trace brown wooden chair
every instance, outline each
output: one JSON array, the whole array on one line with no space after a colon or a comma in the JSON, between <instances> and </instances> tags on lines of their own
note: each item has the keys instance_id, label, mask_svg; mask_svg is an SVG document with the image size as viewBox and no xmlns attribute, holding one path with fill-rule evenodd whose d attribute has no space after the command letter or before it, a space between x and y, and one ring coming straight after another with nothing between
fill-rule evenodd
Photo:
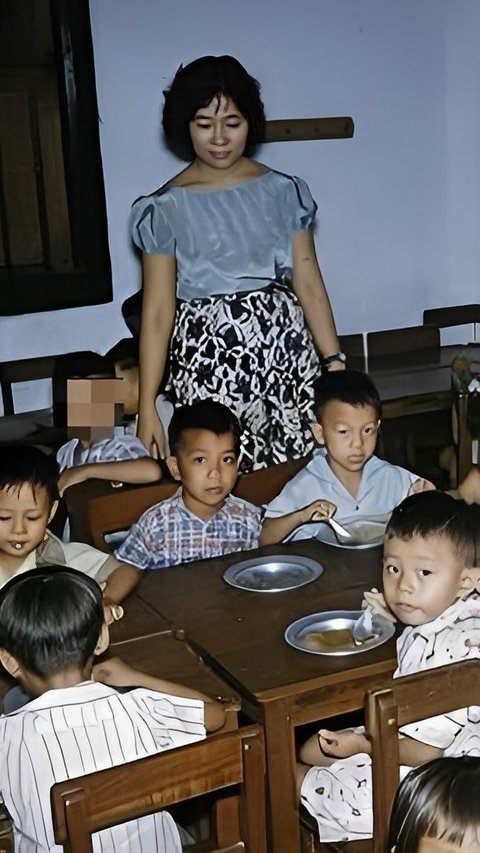
<instances>
[{"instance_id":1,"label":"brown wooden chair","mask_svg":"<svg viewBox=\"0 0 480 853\"><path fill-rule=\"evenodd\" d=\"M387 848L388 828L391 809L399 781L399 761L398 728L407 724L479 703L480 695L478 680L480 664L477 660L454 664L394 680L390 689L369 693L366 698L366 725L372 744L374 837L372 853L384 853Z\"/></svg>"},{"instance_id":2,"label":"brown wooden chair","mask_svg":"<svg viewBox=\"0 0 480 853\"><path fill-rule=\"evenodd\" d=\"M86 540L101 550L109 550L104 538L106 534L128 529L140 516L144 511L154 504L171 496L180 487L177 482L167 480L155 484L131 488L113 489L105 484L102 488L108 488L107 494L85 500L85 493L88 483L82 484L66 491L65 496L69 516L75 511L74 504L80 504L80 512L84 512L86 506L88 536ZM236 496L259 506L272 500L289 480L307 463L310 457L304 457L248 473L240 476L233 492ZM77 490L82 487L83 501L76 501ZM75 532L79 528L76 523Z\"/></svg>"},{"instance_id":3,"label":"brown wooden chair","mask_svg":"<svg viewBox=\"0 0 480 853\"><path fill-rule=\"evenodd\" d=\"M341 335L339 337L340 350L345 353L347 357L347 365L349 369L365 370L364 336L361 334Z\"/></svg>"},{"instance_id":4,"label":"brown wooden chair","mask_svg":"<svg viewBox=\"0 0 480 853\"><path fill-rule=\"evenodd\" d=\"M367 350L369 359L398 354L429 349L436 349L440 347L440 331L435 325L424 325L371 332L367 333Z\"/></svg>"},{"instance_id":5,"label":"brown wooden chair","mask_svg":"<svg viewBox=\"0 0 480 853\"><path fill-rule=\"evenodd\" d=\"M240 786L239 813L232 822L232 834L241 826L241 838L237 837L228 842L230 849L245 849L250 853L266 853L266 828L264 776L265 770L263 734L259 726L250 727L211 736L203 741L165 752L119 766L55 784L51 790L52 812L55 840L72 853L93 853L91 834L105 828L157 812L179 802L234 786Z\"/></svg>"},{"instance_id":6,"label":"brown wooden chair","mask_svg":"<svg viewBox=\"0 0 480 853\"><path fill-rule=\"evenodd\" d=\"M366 728L372 745L373 811L373 839L360 841L320 843L315 824L310 815L302 814L302 853L326 853L330 851L344 851L350 853L386 853L388 832L391 809L399 782L399 761L398 730L401 726L433 716L479 703L478 675L480 665L478 661L468 661L417 673L413 675L393 680L391 688L368 693L365 699Z\"/></svg>"},{"instance_id":7,"label":"brown wooden chair","mask_svg":"<svg viewBox=\"0 0 480 853\"><path fill-rule=\"evenodd\" d=\"M472 326L473 336L473 341L477 343L477 324L480 324L480 304L470 304L464 305L426 309L423 313L423 323L427 325L434 325L440 328L448 328L458 326Z\"/></svg>"}]
</instances>

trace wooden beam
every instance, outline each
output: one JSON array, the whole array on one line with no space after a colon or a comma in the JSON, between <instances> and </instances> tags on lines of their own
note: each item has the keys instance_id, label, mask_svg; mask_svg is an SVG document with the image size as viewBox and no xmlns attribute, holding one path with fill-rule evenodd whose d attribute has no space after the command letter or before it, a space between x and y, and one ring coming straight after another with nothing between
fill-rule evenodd
<instances>
[{"instance_id":1,"label":"wooden beam","mask_svg":"<svg viewBox=\"0 0 480 853\"><path fill-rule=\"evenodd\" d=\"M337 139L354 137L354 123L352 117L325 117L323 118L289 119L266 121L266 142L289 141L301 141L319 139Z\"/></svg>"}]
</instances>

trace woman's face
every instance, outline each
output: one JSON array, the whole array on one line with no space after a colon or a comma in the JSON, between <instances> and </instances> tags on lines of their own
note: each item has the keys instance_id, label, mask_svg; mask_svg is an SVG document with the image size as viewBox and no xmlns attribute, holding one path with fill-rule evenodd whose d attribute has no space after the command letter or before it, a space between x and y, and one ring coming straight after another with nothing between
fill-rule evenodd
<instances>
[{"instance_id":1,"label":"woman's face","mask_svg":"<svg viewBox=\"0 0 480 853\"><path fill-rule=\"evenodd\" d=\"M248 132L248 123L231 99L222 95L214 97L208 106L199 108L189 126L192 143L197 159L212 168L225 171L234 166L244 153Z\"/></svg>"}]
</instances>

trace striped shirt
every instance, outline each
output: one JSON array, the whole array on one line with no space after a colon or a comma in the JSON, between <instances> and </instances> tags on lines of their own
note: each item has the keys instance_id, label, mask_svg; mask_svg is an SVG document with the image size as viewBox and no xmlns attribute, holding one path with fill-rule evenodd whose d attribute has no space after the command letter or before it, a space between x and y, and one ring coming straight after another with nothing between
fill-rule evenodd
<instances>
[{"instance_id":1,"label":"striped shirt","mask_svg":"<svg viewBox=\"0 0 480 853\"><path fill-rule=\"evenodd\" d=\"M206 521L199 518L187 509L180 492L148 509L132 527L126 539L115 552L115 556L119 561L130 564L141 570L153 570L184 563L257 547L261 528L261 509L229 494L221 508L213 517Z\"/></svg>"},{"instance_id":2,"label":"striped shirt","mask_svg":"<svg viewBox=\"0 0 480 853\"><path fill-rule=\"evenodd\" d=\"M50 788L54 783L135 760L168 749L203 739L205 735L203 701L178 697L143 689L136 689L121 695L111 687L90 681L68 688L48 691L16 712L0 717L0 795L14 823L15 853L62 853L64 848L54 843L50 803ZM166 811L97 832L92 838L94 853L181 853L182 848L176 824Z\"/></svg>"}]
</instances>

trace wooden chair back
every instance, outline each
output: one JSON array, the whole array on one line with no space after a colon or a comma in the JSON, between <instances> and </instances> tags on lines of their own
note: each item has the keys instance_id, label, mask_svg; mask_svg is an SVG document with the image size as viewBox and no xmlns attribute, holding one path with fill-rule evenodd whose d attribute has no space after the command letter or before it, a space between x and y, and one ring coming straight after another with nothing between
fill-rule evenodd
<instances>
[{"instance_id":1,"label":"wooden chair back","mask_svg":"<svg viewBox=\"0 0 480 853\"><path fill-rule=\"evenodd\" d=\"M370 332L367 335L368 359L378 357L428 349L435 349L440 347L440 332L438 328L432 325L425 325Z\"/></svg>"},{"instance_id":2,"label":"wooden chair back","mask_svg":"<svg viewBox=\"0 0 480 853\"><path fill-rule=\"evenodd\" d=\"M339 337L340 350L345 353L347 357L347 366L351 369L365 370L365 364L364 336L360 333L361 334L341 335Z\"/></svg>"},{"instance_id":3,"label":"wooden chair back","mask_svg":"<svg viewBox=\"0 0 480 853\"><path fill-rule=\"evenodd\" d=\"M13 393L13 384L21 382L28 382L43 379L51 378L53 374L55 360L55 356L48 356L44 357L32 358L4 362L0 363L0 388L2 396L4 415L15 415Z\"/></svg>"},{"instance_id":4,"label":"wooden chair back","mask_svg":"<svg viewBox=\"0 0 480 853\"><path fill-rule=\"evenodd\" d=\"M391 809L399 781L399 747L398 728L407 724L479 703L480 697L478 682L479 661L472 661L457 663L393 680L391 689L377 691L367 694L365 705L367 730L372 744L373 810L374 819L373 836L373 853L384 853L387 848L388 830Z\"/></svg>"},{"instance_id":5,"label":"wooden chair back","mask_svg":"<svg viewBox=\"0 0 480 853\"><path fill-rule=\"evenodd\" d=\"M171 496L180 487L177 482L163 481L155 484L127 489L109 489L108 494L93 498L87 502L88 527L93 545L101 550L109 550L104 538L107 533L128 529L150 506ZM308 462L309 456L250 472L240 476L233 492L236 496L259 506L272 500L289 480ZM75 488L66 492L67 507L69 495Z\"/></svg>"},{"instance_id":6,"label":"wooden chair back","mask_svg":"<svg viewBox=\"0 0 480 853\"><path fill-rule=\"evenodd\" d=\"M55 784L51 790L52 817L56 843L64 845L72 853L93 853L91 834L105 828L157 812L175 803L233 786L240 786L239 813L233 822L236 827L240 824L242 837L236 840L244 843L248 853L266 853L265 776L264 746L262 729L258 726L252 726L212 736L203 741L161 753L119 766Z\"/></svg>"},{"instance_id":7,"label":"wooden chair back","mask_svg":"<svg viewBox=\"0 0 480 853\"><path fill-rule=\"evenodd\" d=\"M463 305L435 308L423 310L423 323L427 325L434 325L440 328L448 328L456 326L462 326L471 325L473 328L473 340L477 342L476 327L480 322L480 304Z\"/></svg>"}]
</instances>

